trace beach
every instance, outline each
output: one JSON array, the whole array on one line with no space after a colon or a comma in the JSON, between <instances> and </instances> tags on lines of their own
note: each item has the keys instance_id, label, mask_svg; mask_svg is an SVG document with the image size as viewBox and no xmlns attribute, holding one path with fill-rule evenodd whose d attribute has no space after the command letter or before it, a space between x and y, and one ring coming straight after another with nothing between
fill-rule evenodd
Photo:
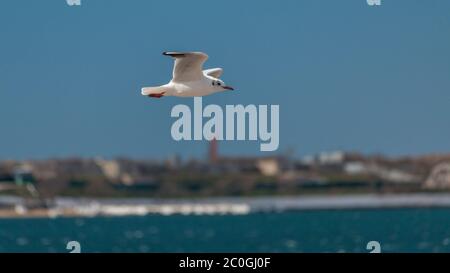
<instances>
[{"instance_id":1,"label":"beach","mask_svg":"<svg viewBox=\"0 0 450 273\"><path fill-rule=\"evenodd\" d=\"M390 194L380 195L374 194L331 196L254 197L234 197L191 199L149 199L145 198L125 199L57 198L51 201L49 207L27 208L23 199L15 197L1 197L0 202L3 207L0 211L0 218L23 217L48 217L52 218L59 217L132 216L161 215L244 215L254 213L264 213L321 210L385 209L416 208L450 208L450 194L432 194L418 193L416 194Z\"/></svg>"}]
</instances>

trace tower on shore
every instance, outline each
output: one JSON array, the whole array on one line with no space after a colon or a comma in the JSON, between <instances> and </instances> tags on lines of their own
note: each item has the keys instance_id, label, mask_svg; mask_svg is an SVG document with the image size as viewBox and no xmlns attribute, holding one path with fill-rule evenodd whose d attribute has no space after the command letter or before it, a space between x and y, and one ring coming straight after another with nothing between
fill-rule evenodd
<instances>
[{"instance_id":1,"label":"tower on shore","mask_svg":"<svg viewBox=\"0 0 450 273\"><path fill-rule=\"evenodd\" d=\"M217 140L218 139L214 138L210 141L209 148L209 160L211 164L217 163L218 159L218 145Z\"/></svg>"}]
</instances>

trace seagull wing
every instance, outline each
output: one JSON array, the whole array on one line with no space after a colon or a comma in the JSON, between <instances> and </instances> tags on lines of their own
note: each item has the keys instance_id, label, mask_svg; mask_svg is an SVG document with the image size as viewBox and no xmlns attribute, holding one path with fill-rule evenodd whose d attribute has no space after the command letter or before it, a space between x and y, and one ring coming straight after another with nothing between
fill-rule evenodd
<instances>
[{"instance_id":1,"label":"seagull wing","mask_svg":"<svg viewBox=\"0 0 450 273\"><path fill-rule=\"evenodd\" d=\"M203 71L203 72L205 75L213 77L218 79L223 73L223 69L221 68L215 68L211 69L208 69Z\"/></svg>"},{"instance_id":2,"label":"seagull wing","mask_svg":"<svg viewBox=\"0 0 450 273\"><path fill-rule=\"evenodd\" d=\"M173 72L173 80L177 82L186 82L200 80L203 76L202 68L204 63L208 58L207 54L200 52L164 52L163 55L174 57L175 61Z\"/></svg>"}]
</instances>

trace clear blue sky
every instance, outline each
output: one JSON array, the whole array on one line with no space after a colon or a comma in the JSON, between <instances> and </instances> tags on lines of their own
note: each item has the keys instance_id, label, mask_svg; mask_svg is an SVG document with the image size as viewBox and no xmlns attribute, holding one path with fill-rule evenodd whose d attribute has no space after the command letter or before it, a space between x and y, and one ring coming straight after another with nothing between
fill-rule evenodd
<instances>
[{"instance_id":1,"label":"clear blue sky","mask_svg":"<svg viewBox=\"0 0 450 273\"><path fill-rule=\"evenodd\" d=\"M206 97L203 103L228 104L280 104L280 153L292 147L298 156L328 150L345 150L396 155L442 152L450 152L450 0L384 0L381 7L369 7L364 0L248 1L206 1L82 0L82 7L68 7L64 0L2 0L0 10L0 159L12 159L78 156L128 156L142 158L162 158L173 154L200 157L206 153L206 142L174 142L170 135L170 108L181 102L191 105L191 99L166 98L159 100L146 99L140 95L140 87L166 83L170 79L172 61L160 53L166 50L199 50L211 55L205 67L224 67L223 79L239 91ZM221 153L232 154L261 155L258 142L220 143Z\"/></svg>"}]
</instances>

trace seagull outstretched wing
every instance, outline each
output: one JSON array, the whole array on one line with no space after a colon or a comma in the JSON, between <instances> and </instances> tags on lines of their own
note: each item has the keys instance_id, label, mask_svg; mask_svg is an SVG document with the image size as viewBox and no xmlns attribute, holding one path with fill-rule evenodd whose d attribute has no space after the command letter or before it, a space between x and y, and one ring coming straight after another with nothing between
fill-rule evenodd
<instances>
[{"instance_id":1,"label":"seagull outstretched wing","mask_svg":"<svg viewBox=\"0 0 450 273\"><path fill-rule=\"evenodd\" d=\"M163 55L174 57L175 61L173 72L173 81L178 82L186 82L200 80L203 76L203 72L202 70L204 62L208 59L208 55L204 53L200 52L164 52Z\"/></svg>"}]
</instances>

